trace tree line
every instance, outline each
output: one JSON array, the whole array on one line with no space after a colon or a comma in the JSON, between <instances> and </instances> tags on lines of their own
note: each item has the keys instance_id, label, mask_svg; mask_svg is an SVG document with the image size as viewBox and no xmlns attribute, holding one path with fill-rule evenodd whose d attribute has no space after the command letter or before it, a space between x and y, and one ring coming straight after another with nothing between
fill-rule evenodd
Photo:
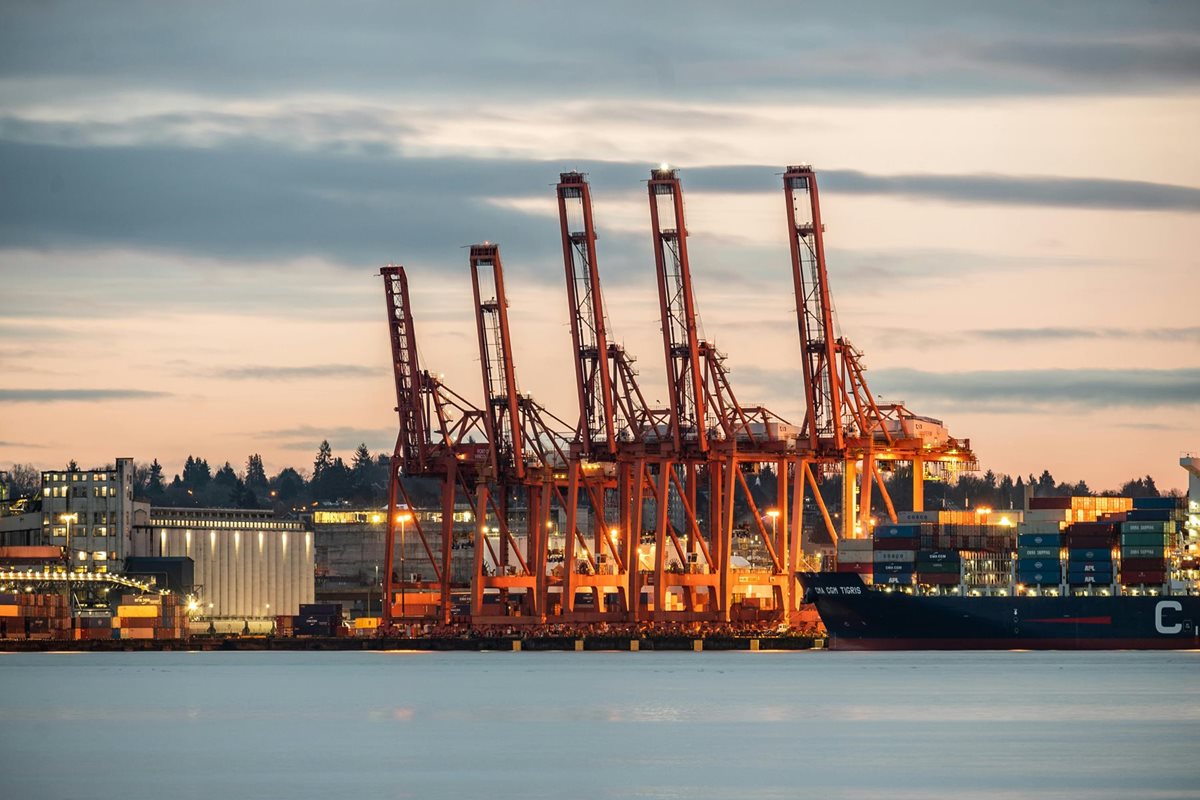
<instances>
[{"instance_id":1,"label":"tree line","mask_svg":"<svg viewBox=\"0 0 1200 800\"><path fill-rule=\"evenodd\" d=\"M321 441L310 469L287 466L268 476L260 454L251 454L240 468L227 461L214 470L206 458L188 454L181 472L167 480L160 461L134 462L134 498L169 507L272 508L281 513L325 503L347 503L361 507L380 507L387 503L390 453L372 454L364 443L358 446L348 462L333 453L328 441ZM1010 476L989 470L981 475L964 473L954 481L925 481L925 507L929 509L1022 508L1027 487L1032 487L1032 496L1159 496L1159 490L1151 476L1130 479L1114 489L1094 492L1085 481L1057 481L1048 470L1036 474ZM15 464L6 474L9 498L33 497L40 487L41 470L29 464ZM883 476L896 509L912 508L911 466L901 464ZM747 483L760 510L773 504L778 478L767 465ZM417 505L437 504L437 481L406 478L406 487ZM830 510L840 510L841 476L833 473L822 481L822 495ZM749 514L749 505L740 497L734 512L740 518ZM883 504L877 493L873 511L883 511ZM67 465L67 471L79 469L73 461Z\"/></svg>"}]
</instances>

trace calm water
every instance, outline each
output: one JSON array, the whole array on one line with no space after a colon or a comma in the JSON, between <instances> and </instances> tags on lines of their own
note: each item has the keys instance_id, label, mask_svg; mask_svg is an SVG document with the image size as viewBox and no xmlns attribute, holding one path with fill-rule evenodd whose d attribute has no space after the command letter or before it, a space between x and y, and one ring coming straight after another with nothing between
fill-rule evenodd
<instances>
[{"instance_id":1,"label":"calm water","mask_svg":"<svg viewBox=\"0 0 1200 800\"><path fill-rule=\"evenodd\" d=\"M12 798L366 798L961 798L1200 798L1200 653L641 653L320 653L0 654L0 796Z\"/></svg>"}]
</instances>

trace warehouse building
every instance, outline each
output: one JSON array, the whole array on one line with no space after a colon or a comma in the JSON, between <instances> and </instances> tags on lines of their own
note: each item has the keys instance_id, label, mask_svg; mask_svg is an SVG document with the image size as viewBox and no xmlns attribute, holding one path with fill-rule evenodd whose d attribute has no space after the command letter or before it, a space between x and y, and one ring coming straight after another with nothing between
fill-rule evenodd
<instances>
[{"instance_id":1,"label":"warehouse building","mask_svg":"<svg viewBox=\"0 0 1200 800\"><path fill-rule=\"evenodd\" d=\"M296 615L299 605L314 602L314 542L311 528L299 521L277 519L271 510L168 508L152 508L147 525L136 527L133 536L133 555L155 557L187 557L193 560L199 619L212 623L215 630L270 630L270 621L280 615Z\"/></svg>"}]
</instances>

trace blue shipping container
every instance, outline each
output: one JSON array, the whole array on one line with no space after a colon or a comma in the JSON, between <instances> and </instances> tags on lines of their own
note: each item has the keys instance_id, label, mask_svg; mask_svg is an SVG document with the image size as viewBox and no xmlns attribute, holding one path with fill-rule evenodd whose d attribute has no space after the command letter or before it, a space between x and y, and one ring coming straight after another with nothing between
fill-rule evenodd
<instances>
[{"instance_id":1,"label":"blue shipping container","mask_svg":"<svg viewBox=\"0 0 1200 800\"><path fill-rule=\"evenodd\" d=\"M1111 563L1112 559L1112 553L1111 548L1072 548L1068 551L1069 555L1069 561L1073 563L1080 562L1106 562Z\"/></svg>"},{"instance_id":2,"label":"blue shipping container","mask_svg":"<svg viewBox=\"0 0 1200 800\"><path fill-rule=\"evenodd\" d=\"M1018 582L1023 584L1056 585L1060 583L1061 579L1061 572L1056 570L1041 571L1034 570L1018 572L1017 576Z\"/></svg>"},{"instance_id":3,"label":"blue shipping container","mask_svg":"<svg viewBox=\"0 0 1200 800\"><path fill-rule=\"evenodd\" d=\"M1061 567L1061 563L1058 559L1036 558L1031 559L1018 559L1017 567L1019 571L1028 571L1032 570L1041 571L1059 570Z\"/></svg>"},{"instance_id":4,"label":"blue shipping container","mask_svg":"<svg viewBox=\"0 0 1200 800\"><path fill-rule=\"evenodd\" d=\"M1061 551L1058 547L1018 547L1017 553L1019 558L1048 558L1059 559Z\"/></svg>"},{"instance_id":5,"label":"blue shipping container","mask_svg":"<svg viewBox=\"0 0 1200 800\"><path fill-rule=\"evenodd\" d=\"M1126 516L1127 521L1170 521L1175 519L1177 512L1173 509L1135 509L1128 512Z\"/></svg>"},{"instance_id":6,"label":"blue shipping container","mask_svg":"<svg viewBox=\"0 0 1200 800\"><path fill-rule=\"evenodd\" d=\"M1122 558L1128 559L1133 558L1164 558L1165 554L1165 547L1161 546L1138 546L1123 546L1121 549Z\"/></svg>"},{"instance_id":7,"label":"blue shipping container","mask_svg":"<svg viewBox=\"0 0 1200 800\"><path fill-rule=\"evenodd\" d=\"M1067 573L1069 581L1073 582L1079 579L1090 577L1094 578L1099 581L1106 583L1111 581L1114 574L1112 570L1096 571L1076 570L1068 568Z\"/></svg>"},{"instance_id":8,"label":"blue shipping container","mask_svg":"<svg viewBox=\"0 0 1200 800\"><path fill-rule=\"evenodd\" d=\"M1018 546L1043 547L1057 547L1061 545L1061 534L1018 534Z\"/></svg>"},{"instance_id":9,"label":"blue shipping container","mask_svg":"<svg viewBox=\"0 0 1200 800\"><path fill-rule=\"evenodd\" d=\"M1172 497L1143 497L1139 498L1133 498L1133 508L1137 510L1171 510L1180 508L1180 500Z\"/></svg>"},{"instance_id":10,"label":"blue shipping container","mask_svg":"<svg viewBox=\"0 0 1200 800\"><path fill-rule=\"evenodd\" d=\"M874 539L917 538L920 533L920 525L881 525L874 528Z\"/></svg>"}]
</instances>

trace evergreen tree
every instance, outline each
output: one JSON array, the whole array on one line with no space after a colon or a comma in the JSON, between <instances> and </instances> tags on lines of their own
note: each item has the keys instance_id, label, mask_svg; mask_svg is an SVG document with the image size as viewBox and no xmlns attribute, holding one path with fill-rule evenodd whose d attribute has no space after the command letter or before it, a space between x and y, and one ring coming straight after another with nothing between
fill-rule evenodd
<instances>
[{"instance_id":1,"label":"evergreen tree","mask_svg":"<svg viewBox=\"0 0 1200 800\"><path fill-rule=\"evenodd\" d=\"M246 487L257 493L261 493L267 490L268 482L261 456L256 453L248 457L244 480Z\"/></svg>"},{"instance_id":2,"label":"evergreen tree","mask_svg":"<svg viewBox=\"0 0 1200 800\"><path fill-rule=\"evenodd\" d=\"M185 464L182 477L184 483L188 488L197 489L204 489L212 479L211 471L207 461L189 455Z\"/></svg>"},{"instance_id":3,"label":"evergreen tree","mask_svg":"<svg viewBox=\"0 0 1200 800\"><path fill-rule=\"evenodd\" d=\"M271 482L271 487L276 493L277 500L282 503L290 503L303 500L306 487L306 483L303 477L292 467L286 467L279 472Z\"/></svg>"},{"instance_id":4,"label":"evergreen tree","mask_svg":"<svg viewBox=\"0 0 1200 800\"><path fill-rule=\"evenodd\" d=\"M163 469L156 457L148 469L147 494L151 499L161 497L165 489L163 478Z\"/></svg>"},{"instance_id":5,"label":"evergreen tree","mask_svg":"<svg viewBox=\"0 0 1200 800\"><path fill-rule=\"evenodd\" d=\"M328 440L323 440L320 445L318 451L314 464L312 483L316 484L333 465L332 451Z\"/></svg>"}]
</instances>

